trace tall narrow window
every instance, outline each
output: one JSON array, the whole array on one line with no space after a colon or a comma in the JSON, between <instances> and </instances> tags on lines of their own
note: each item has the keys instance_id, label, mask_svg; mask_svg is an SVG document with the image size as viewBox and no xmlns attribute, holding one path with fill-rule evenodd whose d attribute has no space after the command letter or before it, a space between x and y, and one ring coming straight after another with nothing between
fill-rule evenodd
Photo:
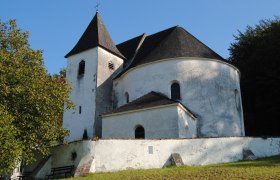
<instances>
[{"instance_id":1,"label":"tall narrow window","mask_svg":"<svg viewBox=\"0 0 280 180\"><path fill-rule=\"evenodd\" d=\"M180 100L181 99L180 92L180 85L176 82L174 82L171 86L171 99L176 100Z\"/></svg>"},{"instance_id":2,"label":"tall narrow window","mask_svg":"<svg viewBox=\"0 0 280 180\"><path fill-rule=\"evenodd\" d=\"M135 129L135 139L145 139L145 129L140 125L138 125Z\"/></svg>"},{"instance_id":3,"label":"tall narrow window","mask_svg":"<svg viewBox=\"0 0 280 180\"><path fill-rule=\"evenodd\" d=\"M80 106L79 106L79 113L80 115L82 111L82 107Z\"/></svg>"},{"instance_id":4,"label":"tall narrow window","mask_svg":"<svg viewBox=\"0 0 280 180\"><path fill-rule=\"evenodd\" d=\"M238 113L239 112L241 111L240 100L239 93L237 89L234 90L235 98L235 102Z\"/></svg>"},{"instance_id":5,"label":"tall narrow window","mask_svg":"<svg viewBox=\"0 0 280 180\"><path fill-rule=\"evenodd\" d=\"M125 97L126 103L129 103L129 96L128 92L125 92Z\"/></svg>"},{"instance_id":6,"label":"tall narrow window","mask_svg":"<svg viewBox=\"0 0 280 180\"><path fill-rule=\"evenodd\" d=\"M83 59L79 64L78 73L78 77L82 77L84 75L85 71L85 62Z\"/></svg>"}]
</instances>

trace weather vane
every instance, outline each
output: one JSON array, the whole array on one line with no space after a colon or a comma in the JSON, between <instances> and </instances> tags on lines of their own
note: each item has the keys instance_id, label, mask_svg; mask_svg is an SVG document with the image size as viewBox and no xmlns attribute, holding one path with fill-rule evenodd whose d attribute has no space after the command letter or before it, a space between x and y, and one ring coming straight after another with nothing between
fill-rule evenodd
<instances>
[{"instance_id":1,"label":"weather vane","mask_svg":"<svg viewBox=\"0 0 280 180\"><path fill-rule=\"evenodd\" d=\"M96 8L96 12L98 12L100 4L101 3L97 0L97 3L95 7Z\"/></svg>"}]
</instances>

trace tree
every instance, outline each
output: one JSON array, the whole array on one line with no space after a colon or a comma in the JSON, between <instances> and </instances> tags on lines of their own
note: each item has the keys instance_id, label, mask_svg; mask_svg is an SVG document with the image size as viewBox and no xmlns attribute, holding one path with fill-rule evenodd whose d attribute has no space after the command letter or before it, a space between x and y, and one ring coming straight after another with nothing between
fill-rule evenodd
<instances>
[{"instance_id":1,"label":"tree","mask_svg":"<svg viewBox=\"0 0 280 180\"><path fill-rule=\"evenodd\" d=\"M33 50L28 43L28 33L23 31L17 27L15 20L11 20L5 24L0 21L0 127L0 174L9 172L21 161L28 163L34 160L34 151L40 152L43 155L47 155L51 147L61 142L69 132L61 127L61 119L65 103L65 108L74 107L68 98L70 89L64 77L59 75L52 76L48 74L44 66L41 50Z\"/></svg>"},{"instance_id":2,"label":"tree","mask_svg":"<svg viewBox=\"0 0 280 180\"><path fill-rule=\"evenodd\" d=\"M280 134L280 77L280 19L276 18L275 20L264 20L254 27L248 26L244 33L240 32L235 38L236 42L232 43L229 49L230 51L230 56L229 60L233 62L241 71L241 85L246 135L257 136L279 136Z\"/></svg>"},{"instance_id":3,"label":"tree","mask_svg":"<svg viewBox=\"0 0 280 180\"><path fill-rule=\"evenodd\" d=\"M0 179L3 172L5 174L10 172L10 170L14 168L14 166L20 162L21 151L20 150L21 142L16 138L17 134L17 130L13 124L13 120L12 116L8 113L2 105L0 105Z\"/></svg>"}]
</instances>

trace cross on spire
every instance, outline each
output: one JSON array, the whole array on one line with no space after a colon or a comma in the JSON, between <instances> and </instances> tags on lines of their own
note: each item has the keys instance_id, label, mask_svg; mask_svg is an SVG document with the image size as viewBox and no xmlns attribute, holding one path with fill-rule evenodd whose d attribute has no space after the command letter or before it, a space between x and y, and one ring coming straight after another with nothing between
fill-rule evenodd
<instances>
[{"instance_id":1,"label":"cross on spire","mask_svg":"<svg viewBox=\"0 0 280 180\"><path fill-rule=\"evenodd\" d=\"M98 0L97 3L95 7L96 8L96 12L98 12L100 4L100 2Z\"/></svg>"}]
</instances>

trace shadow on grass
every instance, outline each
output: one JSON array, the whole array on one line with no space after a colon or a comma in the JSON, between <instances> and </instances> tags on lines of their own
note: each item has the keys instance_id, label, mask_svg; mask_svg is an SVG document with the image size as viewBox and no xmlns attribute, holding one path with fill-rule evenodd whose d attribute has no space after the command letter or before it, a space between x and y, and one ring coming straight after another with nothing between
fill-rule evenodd
<instances>
[{"instance_id":1,"label":"shadow on grass","mask_svg":"<svg viewBox=\"0 0 280 180\"><path fill-rule=\"evenodd\" d=\"M273 156L266 158L260 158L256 160L248 161L241 161L230 163L220 164L214 165L210 165L213 167L221 167L219 166L228 167L239 167L243 168L246 167L253 167L270 166L280 166L280 155L276 155L278 156Z\"/></svg>"},{"instance_id":2,"label":"shadow on grass","mask_svg":"<svg viewBox=\"0 0 280 180\"><path fill-rule=\"evenodd\" d=\"M91 174L87 177L81 178L75 178L75 180L80 180L109 179L107 180L116 179L151 179L155 180L162 179L174 179L179 180L192 179L196 180L205 179L280 179L280 169L277 167L280 167L280 155L271 157L258 159L254 161L241 161L232 163L216 164L201 166L192 166L170 167L166 167L161 169L133 170L125 170L116 172L104 173L95 173Z\"/></svg>"}]
</instances>

